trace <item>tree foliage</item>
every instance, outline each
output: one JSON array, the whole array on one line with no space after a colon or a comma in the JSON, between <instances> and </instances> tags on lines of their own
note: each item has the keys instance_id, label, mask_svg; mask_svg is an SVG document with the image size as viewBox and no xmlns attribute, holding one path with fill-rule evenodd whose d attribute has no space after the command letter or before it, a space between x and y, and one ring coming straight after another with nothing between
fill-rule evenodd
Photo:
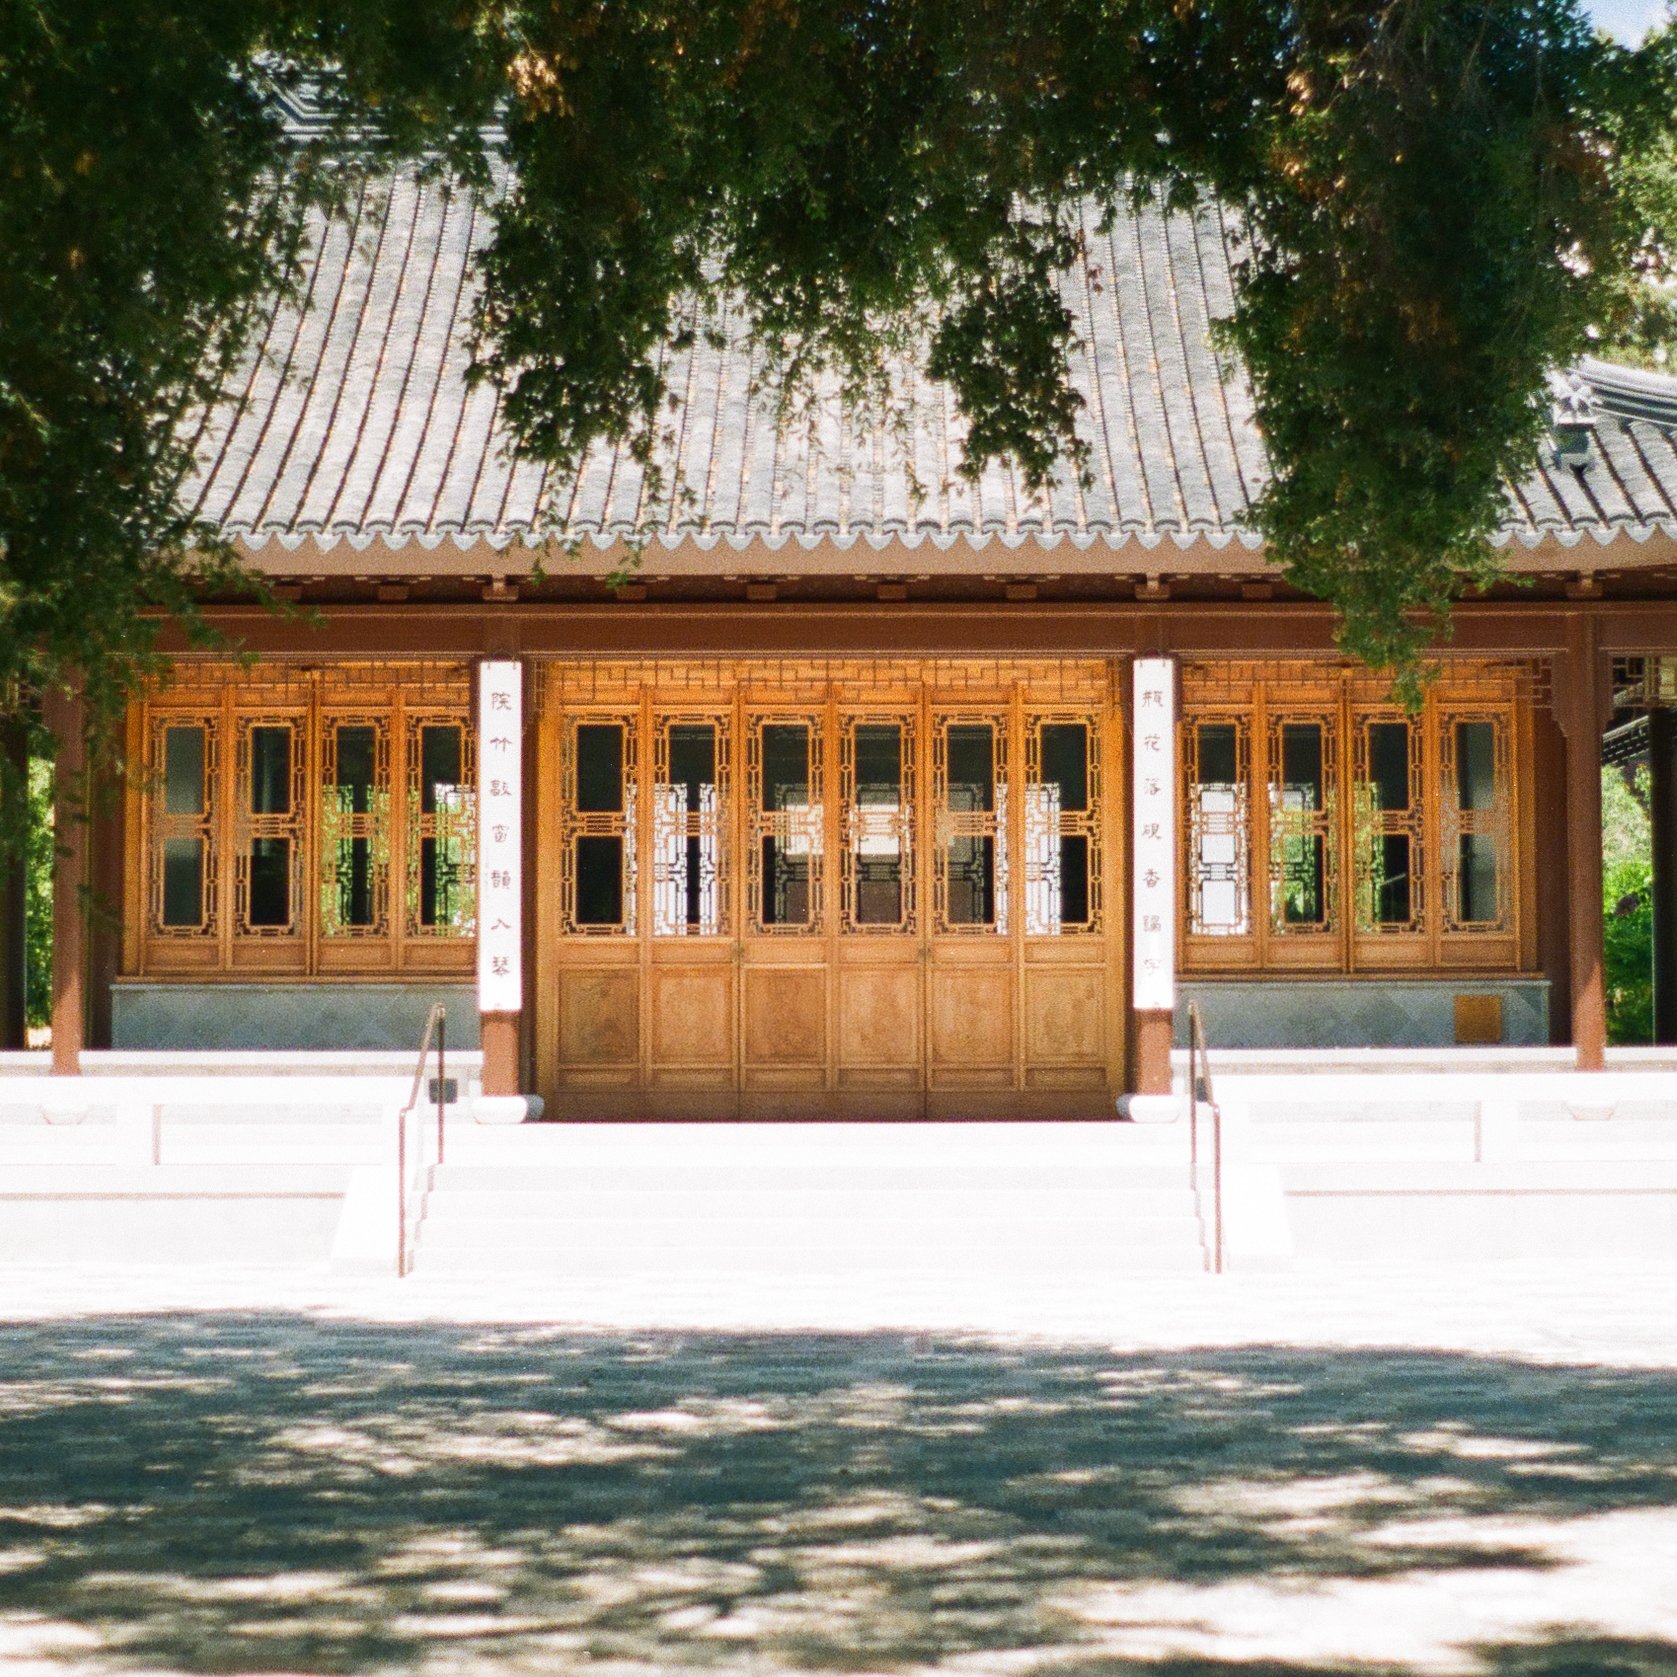
<instances>
[{"instance_id":1,"label":"tree foliage","mask_svg":"<svg viewBox=\"0 0 1677 1677\"><path fill-rule=\"evenodd\" d=\"M0 279L0 694L9 706L74 677L107 722L154 657L156 607L193 625L204 592L252 584L178 502L201 414L216 401L263 313L290 285L304 214L398 152L481 175L480 122L500 116L509 171L483 274L479 371L503 384L520 446L565 467L599 435L650 447L669 402L661 354L693 297L748 310L767 358L791 387L835 376L853 402L889 405L892 361L910 352L952 387L966 422L967 472L1008 457L1034 486L1081 465L1068 360L1077 327L1056 278L1078 254L1074 205L1157 193L1178 204L1209 193L1237 210L1247 231L1227 340L1248 367L1275 474L1255 518L1292 578L1342 609L1348 649L1406 673L1454 591L1489 576L1504 483L1528 467L1546 422L1544 376L1606 334L1657 345L1670 317L1638 303L1671 268L1670 168L1677 57L1670 33L1634 54L1597 39L1567 0L836 0L12 0L0 10L0 222L9 233ZM305 146L286 141L270 91L302 77L324 92L335 120Z\"/></svg>"},{"instance_id":2,"label":"tree foliage","mask_svg":"<svg viewBox=\"0 0 1677 1677\"><path fill-rule=\"evenodd\" d=\"M534 451L569 465L599 432L649 448L667 393L656 356L689 293L743 297L772 359L793 373L836 368L853 397L877 394L886 357L908 341L952 387L969 427L965 471L1011 457L1035 486L1080 457L1067 356L1077 326L1055 284L1075 251L1073 205L1157 192L1178 204L1207 193L1243 212L1247 236L1227 338L1249 371L1275 474L1255 518L1293 581L1342 608L1346 648L1406 676L1462 585L1491 579L1505 484L1529 468L1548 421L1545 376L1606 334L1669 329L1643 282L1671 274L1670 237L1646 235L1673 177L1667 165L1677 85L1670 37L1634 54L1595 36L1575 0L1392 0L1380 7L1316 0L892 0L731 6L679 3L529 6L519 14L512 189L486 262L483 369L509 387L509 416Z\"/></svg>"},{"instance_id":3,"label":"tree foliage","mask_svg":"<svg viewBox=\"0 0 1677 1677\"><path fill-rule=\"evenodd\" d=\"M496 86L485 35L445 0L184 0L9 0L0 10L0 219L8 244L0 275L0 708L32 714L32 698L73 681L85 690L93 731L108 732L133 682L154 666L159 609L201 630L195 606L202 592L251 585L215 532L196 527L179 499L202 415L217 399L263 313L291 284L302 222L310 204L335 203L355 176L391 152L444 147L456 168L471 168L478 120ZM307 147L287 142L274 94L329 65L322 137ZM0 784L5 812L16 818L26 802L22 786Z\"/></svg>"}]
</instances>

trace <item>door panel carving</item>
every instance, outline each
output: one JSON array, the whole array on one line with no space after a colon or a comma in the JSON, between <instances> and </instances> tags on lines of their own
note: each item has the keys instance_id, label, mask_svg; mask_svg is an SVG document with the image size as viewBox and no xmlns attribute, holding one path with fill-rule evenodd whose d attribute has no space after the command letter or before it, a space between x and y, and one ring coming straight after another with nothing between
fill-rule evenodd
<instances>
[{"instance_id":1,"label":"door panel carving","mask_svg":"<svg viewBox=\"0 0 1677 1677\"><path fill-rule=\"evenodd\" d=\"M826 1058L826 972L821 968L762 968L746 973L744 1048L748 1067L796 1066L820 1067Z\"/></svg>"},{"instance_id":2,"label":"door panel carving","mask_svg":"<svg viewBox=\"0 0 1677 1677\"><path fill-rule=\"evenodd\" d=\"M867 963L838 970L839 1063L842 1076L851 1083L870 1071L888 1074L891 1086L900 1086L903 1072L918 1072L922 1053L919 1013L920 967L917 958L910 964Z\"/></svg>"},{"instance_id":3,"label":"door panel carving","mask_svg":"<svg viewBox=\"0 0 1677 1677\"><path fill-rule=\"evenodd\" d=\"M939 966L934 963L929 978L929 1018L931 1073L938 1087L994 1088L1011 1079L1014 1048L1015 973L1010 966L969 964Z\"/></svg>"},{"instance_id":4,"label":"door panel carving","mask_svg":"<svg viewBox=\"0 0 1677 1677\"><path fill-rule=\"evenodd\" d=\"M667 1068L699 1068L731 1073L734 1056L734 1015L732 964L713 963L701 966L653 967L649 980L650 1057L655 1071Z\"/></svg>"},{"instance_id":5,"label":"door panel carving","mask_svg":"<svg viewBox=\"0 0 1677 1677\"><path fill-rule=\"evenodd\" d=\"M562 1064L570 1066L631 1066L637 1061L639 1034L639 975L631 970L579 970L561 973L559 981L559 1054Z\"/></svg>"},{"instance_id":6,"label":"door panel carving","mask_svg":"<svg viewBox=\"0 0 1677 1677\"><path fill-rule=\"evenodd\" d=\"M1025 974L1025 1051L1028 1064L1041 1067L1100 1066L1105 1060L1105 972L1098 968L1061 969L1027 966Z\"/></svg>"}]
</instances>

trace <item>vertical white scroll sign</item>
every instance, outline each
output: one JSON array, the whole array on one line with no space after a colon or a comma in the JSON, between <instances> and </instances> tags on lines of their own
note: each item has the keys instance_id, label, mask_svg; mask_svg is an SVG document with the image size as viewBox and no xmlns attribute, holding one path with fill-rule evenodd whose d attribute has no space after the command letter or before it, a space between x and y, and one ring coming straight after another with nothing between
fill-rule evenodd
<instances>
[{"instance_id":1,"label":"vertical white scroll sign","mask_svg":"<svg viewBox=\"0 0 1677 1677\"><path fill-rule=\"evenodd\" d=\"M522 665L516 661L490 660L480 663L478 701L478 822L477 927L478 1001L480 1013L517 1013L522 1007Z\"/></svg>"},{"instance_id":2,"label":"vertical white scroll sign","mask_svg":"<svg viewBox=\"0 0 1677 1677\"><path fill-rule=\"evenodd\" d=\"M1176 816L1175 666L1169 658L1143 658L1135 661L1133 699L1133 788L1132 1005L1136 1011L1168 1011L1175 1004L1176 876L1178 864Z\"/></svg>"}]
</instances>

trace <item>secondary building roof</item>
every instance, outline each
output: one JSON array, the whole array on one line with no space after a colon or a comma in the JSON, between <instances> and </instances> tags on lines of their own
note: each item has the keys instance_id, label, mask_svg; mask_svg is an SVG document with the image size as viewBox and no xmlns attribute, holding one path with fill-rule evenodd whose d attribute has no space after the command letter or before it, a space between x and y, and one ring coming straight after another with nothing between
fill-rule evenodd
<instances>
[{"instance_id":1,"label":"secondary building roof","mask_svg":"<svg viewBox=\"0 0 1677 1677\"><path fill-rule=\"evenodd\" d=\"M280 309L233 399L206 422L190 497L201 515L248 544L509 547L565 536L612 546L632 536L684 546L1039 544L1106 551L1129 544L1256 548L1246 520L1269 470L1245 375L1213 342L1212 323L1231 309L1230 228L1221 211L1122 213L1108 232L1086 218L1087 257L1064 281L1081 340L1073 361L1092 480L1033 497L1010 468L990 466L975 483L959 476L961 427L949 393L905 368L910 420L894 434L856 424L821 403L796 423L779 426L745 320L726 318L721 348L701 338L670 364L670 388L681 397L657 449L665 485L656 496L626 447L595 446L578 472L562 478L512 452L494 388L468 382L474 255L491 233L492 209L468 193L403 177L366 190L353 221L316 229L301 306ZM1677 380L1586 360L1569 376L1570 404L1594 435L1581 466L1549 455L1510 495L1506 540L1677 536Z\"/></svg>"}]
</instances>

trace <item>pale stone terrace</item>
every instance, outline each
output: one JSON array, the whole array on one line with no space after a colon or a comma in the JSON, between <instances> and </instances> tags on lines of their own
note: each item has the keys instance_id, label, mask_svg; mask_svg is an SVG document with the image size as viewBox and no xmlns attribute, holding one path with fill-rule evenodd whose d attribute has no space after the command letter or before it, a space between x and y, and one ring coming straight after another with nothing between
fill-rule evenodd
<instances>
[{"instance_id":1,"label":"pale stone terrace","mask_svg":"<svg viewBox=\"0 0 1677 1677\"><path fill-rule=\"evenodd\" d=\"M1152 1278L1002 1292L956 1285L679 1281L482 1288L287 1275L12 1272L0 1280L0 1662L6 1673L839 1671L1293 1677L1325 1672L1658 1673L1677 1671L1677 1295L1669 1273L1483 1268L1467 1279L1399 1272L1316 1277Z\"/></svg>"}]
</instances>

